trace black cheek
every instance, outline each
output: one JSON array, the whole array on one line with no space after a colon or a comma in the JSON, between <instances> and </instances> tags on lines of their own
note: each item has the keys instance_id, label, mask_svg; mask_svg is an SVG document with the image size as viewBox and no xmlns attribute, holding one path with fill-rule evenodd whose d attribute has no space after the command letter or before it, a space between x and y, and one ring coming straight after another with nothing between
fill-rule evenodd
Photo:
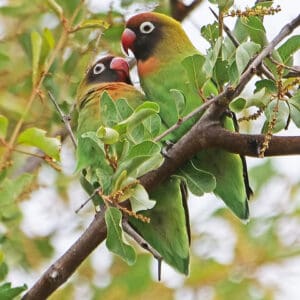
<instances>
[{"instance_id":1,"label":"black cheek","mask_svg":"<svg viewBox=\"0 0 300 300\"><path fill-rule=\"evenodd\" d=\"M87 83L89 84L93 84L107 82L113 82L118 80L118 76L116 72L111 70L106 70L103 72L99 74L94 74L92 69L91 72L88 73L87 79Z\"/></svg>"},{"instance_id":2,"label":"black cheek","mask_svg":"<svg viewBox=\"0 0 300 300\"><path fill-rule=\"evenodd\" d=\"M136 33L137 37L134 46L136 59L144 61L145 60L152 56L157 45L160 41L162 35L159 27L158 26L155 30L148 34L139 33L141 32Z\"/></svg>"}]
</instances>

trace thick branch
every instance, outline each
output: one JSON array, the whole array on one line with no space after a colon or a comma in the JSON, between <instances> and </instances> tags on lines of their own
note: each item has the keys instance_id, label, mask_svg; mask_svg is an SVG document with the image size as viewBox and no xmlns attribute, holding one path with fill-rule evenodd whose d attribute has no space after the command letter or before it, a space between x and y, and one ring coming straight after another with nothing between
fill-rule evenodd
<instances>
[{"instance_id":1,"label":"thick branch","mask_svg":"<svg viewBox=\"0 0 300 300\"><path fill-rule=\"evenodd\" d=\"M73 245L48 269L28 292L22 299L24 300L35 299L33 300L41 299L45 299L62 284L63 284L78 267L82 262L106 237L106 227L104 219L104 213L101 212L96 214L94 219L87 229Z\"/></svg>"},{"instance_id":2,"label":"thick branch","mask_svg":"<svg viewBox=\"0 0 300 300\"><path fill-rule=\"evenodd\" d=\"M214 133L213 139L208 143L217 148L221 148L230 152L235 153L242 155L255 157L259 157L259 149L264 141L265 139L265 135L259 134L258 135L252 134L242 134L234 132L231 132L221 127L213 129ZM269 147L264 154L264 156L299 155L300 153L300 136L273 136L270 142Z\"/></svg>"}]
</instances>

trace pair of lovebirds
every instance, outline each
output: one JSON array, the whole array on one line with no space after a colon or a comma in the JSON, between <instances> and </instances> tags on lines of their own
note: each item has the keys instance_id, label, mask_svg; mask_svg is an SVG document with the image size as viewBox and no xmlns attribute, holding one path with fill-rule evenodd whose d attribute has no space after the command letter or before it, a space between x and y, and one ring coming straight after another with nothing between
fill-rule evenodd
<instances>
[{"instance_id":1,"label":"pair of lovebirds","mask_svg":"<svg viewBox=\"0 0 300 300\"><path fill-rule=\"evenodd\" d=\"M77 99L78 121L77 135L79 147L84 148L85 144L81 137L85 132L98 130L102 119L99 109L99 102L102 94L106 91L114 101L120 98L126 99L133 108L142 103L145 99L158 103L160 107L159 113L163 127L168 128L176 123L179 118L186 115L198 107L205 101L204 97L218 93L211 80L207 79L203 86L199 86L197 79L193 80L195 74L189 74L190 69L186 67L194 57L204 58L193 45L182 28L180 23L165 15L153 12L148 12L133 16L127 22L121 40L123 48L126 53L132 51L136 59L138 72L141 86L145 94L137 90L131 83L128 64L124 58L108 56L97 61L88 71L80 86ZM188 274L189 262L189 247L190 239L188 215L186 211L186 188L182 177L172 177L150 193L151 198L157 200L155 207L144 214L152 216L150 224L145 224L139 220L131 219L131 224L153 248L157 250L166 262L182 273ZM202 174L209 174L214 177L216 183L213 192L222 199L239 219L247 219L249 215L248 200L251 190L245 181L246 175L244 165L239 155L230 153L220 149L209 149L199 152L181 171L180 175L188 174L189 180L193 180L193 174L189 174L191 166ZM184 123L166 138L175 142L190 129L198 118L194 118ZM170 93L175 89L181 92L185 102L182 110L178 113L178 107ZM228 116L224 116L222 123L224 127L230 130L234 130L233 122ZM90 148L85 150L88 155L93 155Z\"/></svg>"}]
</instances>

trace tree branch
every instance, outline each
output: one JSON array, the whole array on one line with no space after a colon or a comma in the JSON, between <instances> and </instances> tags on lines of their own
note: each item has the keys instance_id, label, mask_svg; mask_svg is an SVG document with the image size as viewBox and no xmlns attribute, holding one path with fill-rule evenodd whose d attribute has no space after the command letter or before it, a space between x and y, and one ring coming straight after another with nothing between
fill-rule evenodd
<instances>
[{"instance_id":1,"label":"tree branch","mask_svg":"<svg viewBox=\"0 0 300 300\"><path fill-rule=\"evenodd\" d=\"M193 126L191 130L178 141L168 152L168 157L159 168L143 176L140 180L142 185L149 191L176 172L177 169L198 152L204 149L214 147L222 148L226 150L244 155L258 156L259 148L261 143L264 139L264 135L254 135L240 134L228 131L221 127L219 120L225 109L228 102L239 95L254 73L253 71L258 67L266 56L270 54L275 47L279 42L293 31L293 29L300 25L300 15L288 24L284 26L280 32L262 52L258 55L241 76L240 82L235 89L229 86L222 93L215 97L208 109L201 119ZM66 253L53 264L41 277L22 299L30 300L45 299L62 284L68 279L81 263L106 237L106 227L104 219L104 211L96 214L95 218L87 229L77 241L68 249ZM271 141L268 149L265 153L265 156L277 155L300 154L300 137L284 137L274 136Z\"/></svg>"},{"instance_id":2,"label":"tree branch","mask_svg":"<svg viewBox=\"0 0 300 300\"><path fill-rule=\"evenodd\" d=\"M96 214L94 219L86 230L72 246L52 265L50 267L24 296L23 300L36 299L45 299L62 284L63 284L78 267L82 262L99 244L105 240L106 236L106 227L104 217L104 211Z\"/></svg>"},{"instance_id":3,"label":"tree branch","mask_svg":"<svg viewBox=\"0 0 300 300\"><path fill-rule=\"evenodd\" d=\"M181 1L179 0L170 0L170 5L171 15L172 17L180 22L187 17L188 14L199 5L204 1L202 0L195 0L190 3L192 4L186 5Z\"/></svg>"}]
</instances>

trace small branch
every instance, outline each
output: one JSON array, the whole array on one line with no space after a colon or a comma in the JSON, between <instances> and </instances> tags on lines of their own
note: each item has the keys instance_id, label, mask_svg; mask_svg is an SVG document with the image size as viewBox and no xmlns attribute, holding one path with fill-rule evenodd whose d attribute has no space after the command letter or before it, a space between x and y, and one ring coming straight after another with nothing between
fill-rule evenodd
<instances>
[{"instance_id":1,"label":"small branch","mask_svg":"<svg viewBox=\"0 0 300 300\"><path fill-rule=\"evenodd\" d=\"M88 202L92 200L94 196L96 196L99 192L100 189L98 188L96 189L95 189L88 199L85 200L80 206L80 207L75 210L76 215L78 212L79 214L79 212Z\"/></svg>"},{"instance_id":2,"label":"small branch","mask_svg":"<svg viewBox=\"0 0 300 300\"><path fill-rule=\"evenodd\" d=\"M163 259L163 258L142 236L129 224L127 219L125 218L123 218L122 223L123 230L132 238L139 244L139 246L152 254L154 258L156 258L158 262L158 279L160 282L161 278L161 263Z\"/></svg>"},{"instance_id":3,"label":"small branch","mask_svg":"<svg viewBox=\"0 0 300 300\"><path fill-rule=\"evenodd\" d=\"M154 258L156 258L158 262L158 279L160 282L161 278L161 265L163 258L144 238L136 232L134 228L129 224L127 219L123 218L122 224L123 228L123 230L137 242L140 246L141 247L152 254Z\"/></svg>"},{"instance_id":4,"label":"small branch","mask_svg":"<svg viewBox=\"0 0 300 300\"><path fill-rule=\"evenodd\" d=\"M123 218L122 225L125 232L131 237L144 249L149 252L158 260L162 260L162 256L143 238L128 222L129 221L125 218Z\"/></svg>"},{"instance_id":5,"label":"small branch","mask_svg":"<svg viewBox=\"0 0 300 300\"><path fill-rule=\"evenodd\" d=\"M165 131L160 135L155 138L154 141L157 142L169 134L174 131L182 125L183 123L192 118L196 115L202 113L213 103L217 101L218 101L218 97L215 97L211 99L202 104L202 105L187 115L181 119L176 123Z\"/></svg>"},{"instance_id":6,"label":"small branch","mask_svg":"<svg viewBox=\"0 0 300 300\"><path fill-rule=\"evenodd\" d=\"M284 78L299 77L300 77L300 66L294 66L292 71L291 71L287 74L283 76Z\"/></svg>"},{"instance_id":7,"label":"small branch","mask_svg":"<svg viewBox=\"0 0 300 300\"><path fill-rule=\"evenodd\" d=\"M77 148L77 143L70 124L71 119L69 115L65 115L61 109L60 108L52 93L49 90L48 93L50 99L54 105L61 118L61 119L63 122L70 137L75 148Z\"/></svg>"}]
</instances>

